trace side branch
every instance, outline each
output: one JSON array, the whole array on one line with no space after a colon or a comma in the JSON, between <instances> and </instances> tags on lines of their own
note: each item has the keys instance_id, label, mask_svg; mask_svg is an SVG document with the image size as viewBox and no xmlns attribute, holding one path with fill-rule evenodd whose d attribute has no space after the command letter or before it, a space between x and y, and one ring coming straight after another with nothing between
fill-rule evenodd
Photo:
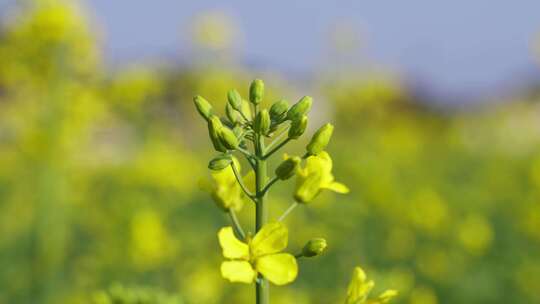
<instances>
[{"instance_id":1,"label":"side branch","mask_svg":"<svg viewBox=\"0 0 540 304\"><path fill-rule=\"evenodd\" d=\"M249 191L244 183L242 178L234 162L232 162L231 165L232 168L237 181L241 188L244 192L251 200L255 202L255 199L253 194Z\"/></svg>"},{"instance_id":2,"label":"side branch","mask_svg":"<svg viewBox=\"0 0 540 304\"><path fill-rule=\"evenodd\" d=\"M264 188L262 192L263 194L263 195L267 193L272 185L280 179L276 176L273 178L272 178Z\"/></svg>"},{"instance_id":3,"label":"side branch","mask_svg":"<svg viewBox=\"0 0 540 304\"><path fill-rule=\"evenodd\" d=\"M291 140L291 138L287 138L282 142L273 148L273 149L263 156L263 159L267 159L269 157L285 145Z\"/></svg>"},{"instance_id":4,"label":"side branch","mask_svg":"<svg viewBox=\"0 0 540 304\"><path fill-rule=\"evenodd\" d=\"M246 236L244 231L238 219L234 210L230 209L229 209L228 213L234 228L238 236L240 236L242 240L245 240Z\"/></svg>"}]
</instances>

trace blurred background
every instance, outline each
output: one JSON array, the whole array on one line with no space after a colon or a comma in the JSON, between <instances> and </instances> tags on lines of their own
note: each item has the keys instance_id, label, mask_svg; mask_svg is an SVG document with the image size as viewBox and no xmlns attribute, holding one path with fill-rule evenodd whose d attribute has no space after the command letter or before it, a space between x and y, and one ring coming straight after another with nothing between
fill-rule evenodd
<instances>
[{"instance_id":1,"label":"blurred background","mask_svg":"<svg viewBox=\"0 0 540 304\"><path fill-rule=\"evenodd\" d=\"M221 256L215 232L229 220L198 187L199 180L208 176L207 162L213 154L204 123L193 108L192 95L201 94L219 108L224 108L227 89L236 88L246 97L250 79L263 78L267 86L267 104L283 97L293 102L306 94L315 98L308 134L328 120L337 127L329 150L335 159L335 176L353 190L346 197L325 193L309 207L297 209L286 221L290 228L290 251L297 251L310 236L326 237L330 249L320 258L300 261L300 278L289 286L272 288L272 303L342 303L352 267L360 264L376 282L375 292L389 287L401 290L397 303L431 304L446 303L540 303L540 22L538 1L432 1L412 0L401 3L366 1L276 1L261 3L254 1L134 1L0 0L0 303L90 303L104 301L103 289L127 297L139 293L159 294L160 303L252 303L253 287L226 283L219 275ZM290 204L291 185L281 184L271 195L271 215L277 217ZM243 209L239 217L250 228L252 208ZM306 138L292 145L292 152L301 155Z\"/></svg>"}]
</instances>

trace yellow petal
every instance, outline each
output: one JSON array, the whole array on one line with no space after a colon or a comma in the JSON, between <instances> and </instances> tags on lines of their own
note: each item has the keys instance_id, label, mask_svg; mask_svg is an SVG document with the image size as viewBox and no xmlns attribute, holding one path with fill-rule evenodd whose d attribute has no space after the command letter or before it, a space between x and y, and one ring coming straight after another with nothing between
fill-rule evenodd
<instances>
[{"instance_id":1,"label":"yellow petal","mask_svg":"<svg viewBox=\"0 0 540 304\"><path fill-rule=\"evenodd\" d=\"M297 276L298 272L298 268L296 260L294 256L290 254L286 253L282 253L278 254L274 254L268 255L261 257L256 260L256 270L262 274L266 278L271 282L276 285L284 285L293 281L294 281Z\"/></svg>"},{"instance_id":2,"label":"yellow petal","mask_svg":"<svg viewBox=\"0 0 540 304\"><path fill-rule=\"evenodd\" d=\"M217 186L211 194L214 201L217 205L219 207L226 211L230 209L237 211L241 209L243 204L242 195L242 191L237 184L232 184L229 186L220 186L222 185Z\"/></svg>"},{"instance_id":3,"label":"yellow petal","mask_svg":"<svg viewBox=\"0 0 540 304\"><path fill-rule=\"evenodd\" d=\"M234 234L233 229L231 226L222 228L218 233L219 242L222 248L223 256L230 259L240 259L249 260L249 249L248 245L237 239Z\"/></svg>"},{"instance_id":4,"label":"yellow petal","mask_svg":"<svg viewBox=\"0 0 540 304\"><path fill-rule=\"evenodd\" d=\"M330 184L325 186L324 188L335 192L344 194L349 192L349 188L345 185L341 183L337 182L333 182Z\"/></svg>"},{"instance_id":5,"label":"yellow petal","mask_svg":"<svg viewBox=\"0 0 540 304\"><path fill-rule=\"evenodd\" d=\"M269 223L263 226L259 232L257 232L250 244L251 254L255 257L276 253L281 251L286 248L288 241L288 231L285 225L279 222L272 222L274 223Z\"/></svg>"},{"instance_id":6,"label":"yellow petal","mask_svg":"<svg viewBox=\"0 0 540 304\"><path fill-rule=\"evenodd\" d=\"M229 186L235 182L236 182L236 178L234 174L234 172L231 166L230 166L218 171L213 171L212 170L211 175L217 186Z\"/></svg>"},{"instance_id":7,"label":"yellow petal","mask_svg":"<svg viewBox=\"0 0 540 304\"><path fill-rule=\"evenodd\" d=\"M396 290L386 290L381 294L379 295L378 300L381 303L388 303L390 300L398 295L398 291Z\"/></svg>"},{"instance_id":8,"label":"yellow petal","mask_svg":"<svg viewBox=\"0 0 540 304\"><path fill-rule=\"evenodd\" d=\"M300 203L307 203L311 201L319 194L321 187L321 174L315 172L311 174L304 178L299 176L298 179L296 189L294 196L295 200Z\"/></svg>"},{"instance_id":9,"label":"yellow petal","mask_svg":"<svg viewBox=\"0 0 540 304\"><path fill-rule=\"evenodd\" d=\"M349 284L347 294L346 304L352 304L363 303L367 297L374 285L373 281L366 282L366 275L364 271L360 267L356 267L353 272L353 275Z\"/></svg>"},{"instance_id":10,"label":"yellow petal","mask_svg":"<svg viewBox=\"0 0 540 304\"><path fill-rule=\"evenodd\" d=\"M256 273L253 269L250 263L246 261L226 261L221 264L221 273L224 278L229 280L230 282L251 283L256 279Z\"/></svg>"}]
</instances>

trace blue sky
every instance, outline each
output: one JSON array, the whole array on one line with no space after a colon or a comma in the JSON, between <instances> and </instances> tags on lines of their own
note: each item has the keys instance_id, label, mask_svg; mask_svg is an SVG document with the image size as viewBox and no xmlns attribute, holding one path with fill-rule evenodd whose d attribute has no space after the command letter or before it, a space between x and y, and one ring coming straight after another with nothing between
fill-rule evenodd
<instances>
[{"instance_id":1,"label":"blue sky","mask_svg":"<svg viewBox=\"0 0 540 304\"><path fill-rule=\"evenodd\" d=\"M269 1L225 0L218 1L202 0L158 0L152 1L86 0L105 37L106 55L112 62L132 60L140 58L169 56L181 58L190 52L188 27L196 16L206 11L222 10L233 17L243 32L243 39L241 55L245 62L255 62L285 70L308 74L320 66L321 59L332 66L332 58L325 57L330 30L336 23L345 22L353 25L357 29L365 43L364 53L372 59L403 72L438 94L459 94L484 93L512 83L535 69L531 48L531 41L540 31L540 0L453 0L449 1L417 0L396 1L382 0L326 0L277 0Z\"/></svg>"}]
</instances>

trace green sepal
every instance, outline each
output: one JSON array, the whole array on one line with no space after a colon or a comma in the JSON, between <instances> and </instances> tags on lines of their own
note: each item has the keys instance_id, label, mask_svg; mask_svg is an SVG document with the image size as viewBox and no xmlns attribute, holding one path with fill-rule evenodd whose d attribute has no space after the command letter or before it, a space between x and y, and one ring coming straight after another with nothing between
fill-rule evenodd
<instances>
[{"instance_id":1,"label":"green sepal","mask_svg":"<svg viewBox=\"0 0 540 304\"><path fill-rule=\"evenodd\" d=\"M197 110L202 117L206 120L208 120L212 114L213 109L210 103L205 99L201 96L198 95L193 98L193 100Z\"/></svg>"},{"instance_id":2,"label":"green sepal","mask_svg":"<svg viewBox=\"0 0 540 304\"><path fill-rule=\"evenodd\" d=\"M221 131L224 127L220 119L215 115L211 115L208 120L208 124L209 136L216 151L222 152L226 152L227 148L223 145L220 139L220 135Z\"/></svg>"},{"instance_id":3,"label":"green sepal","mask_svg":"<svg viewBox=\"0 0 540 304\"><path fill-rule=\"evenodd\" d=\"M302 252L302 256L307 257L313 257L321 255L326 249L327 247L327 243L325 239L321 238L315 238L308 241L303 248Z\"/></svg>"},{"instance_id":4,"label":"green sepal","mask_svg":"<svg viewBox=\"0 0 540 304\"><path fill-rule=\"evenodd\" d=\"M230 165L232 161L232 157L228 154L221 154L223 155L219 155L214 158L209 162L208 167L210 170L217 171L222 170L229 166Z\"/></svg>"},{"instance_id":5,"label":"green sepal","mask_svg":"<svg viewBox=\"0 0 540 304\"><path fill-rule=\"evenodd\" d=\"M291 126L288 132L288 137L292 139L296 139L300 137L305 131L307 126L308 119L306 115L301 115L303 116L299 117L292 121Z\"/></svg>"},{"instance_id":6,"label":"green sepal","mask_svg":"<svg viewBox=\"0 0 540 304\"><path fill-rule=\"evenodd\" d=\"M307 114L311 108L312 102L312 98L309 96L304 96L295 104L288 110L286 118L288 120L293 120L293 121L299 117L300 117Z\"/></svg>"},{"instance_id":7,"label":"green sepal","mask_svg":"<svg viewBox=\"0 0 540 304\"><path fill-rule=\"evenodd\" d=\"M282 180L286 180L292 177L295 173L301 161L301 158L297 156L293 156L295 157L290 157L286 159L276 168L275 173L278 178Z\"/></svg>"},{"instance_id":8,"label":"green sepal","mask_svg":"<svg viewBox=\"0 0 540 304\"><path fill-rule=\"evenodd\" d=\"M330 140L332 136L334 128L333 124L327 123L317 130L314 134L306 148L309 155L317 155L321 152L324 151Z\"/></svg>"},{"instance_id":9,"label":"green sepal","mask_svg":"<svg viewBox=\"0 0 540 304\"><path fill-rule=\"evenodd\" d=\"M254 104L255 105L259 104L262 100L264 96L264 83L263 81L259 79L254 79L250 86L249 94L250 102Z\"/></svg>"},{"instance_id":10,"label":"green sepal","mask_svg":"<svg viewBox=\"0 0 540 304\"><path fill-rule=\"evenodd\" d=\"M274 103L270 108L269 112L271 120L276 123L280 123L281 122L285 119L289 106L288 102L286 100L282 99Z\"/></svg>"},{"instance_id":11,"label":"green sepal","mask_svg":"<svg viewBox=\"0 0 540 304\"><path fill-rule=\"evenodd\" d=\"M234 110L241 111L243 102L242 98L238 91L234 89L233 89L229 91L228 92L227 94L228 102Z\"/></svg>"},{"instance_id":12,"label":"green sepal","mask_svg":"<svg viewBox=\"0 0 540 304\"><path fill-rule=\"evenodd\" d=\"M267 135L269 131L271 122L269 113L266 109L262 109L257 115L254 122L254 131L258 133L263 135Z\"/></svg>"},{"instance_id":13,"label":"green sepal","mask_svg":"<svg viewBox=\"0 0 540 304\"><path fill-rule=\"evenodd\" d=\"M239 143L238 139L233 131L227 127L223 127L219 133L218 135L221 143L228 149L230 150L234 150L238 148Z\"/></svg>"},{"instance_id":14,"label":"green sepal","mask_svg":"<svg viewBox=\"0 0 540 304\"><path fill-rule=\"evenodd\" d=\"M239 121L239 115L232 106L228 103L225 108L226 115L229 121L234 125L238 123Z\"/></svg>"}]
</instances>

